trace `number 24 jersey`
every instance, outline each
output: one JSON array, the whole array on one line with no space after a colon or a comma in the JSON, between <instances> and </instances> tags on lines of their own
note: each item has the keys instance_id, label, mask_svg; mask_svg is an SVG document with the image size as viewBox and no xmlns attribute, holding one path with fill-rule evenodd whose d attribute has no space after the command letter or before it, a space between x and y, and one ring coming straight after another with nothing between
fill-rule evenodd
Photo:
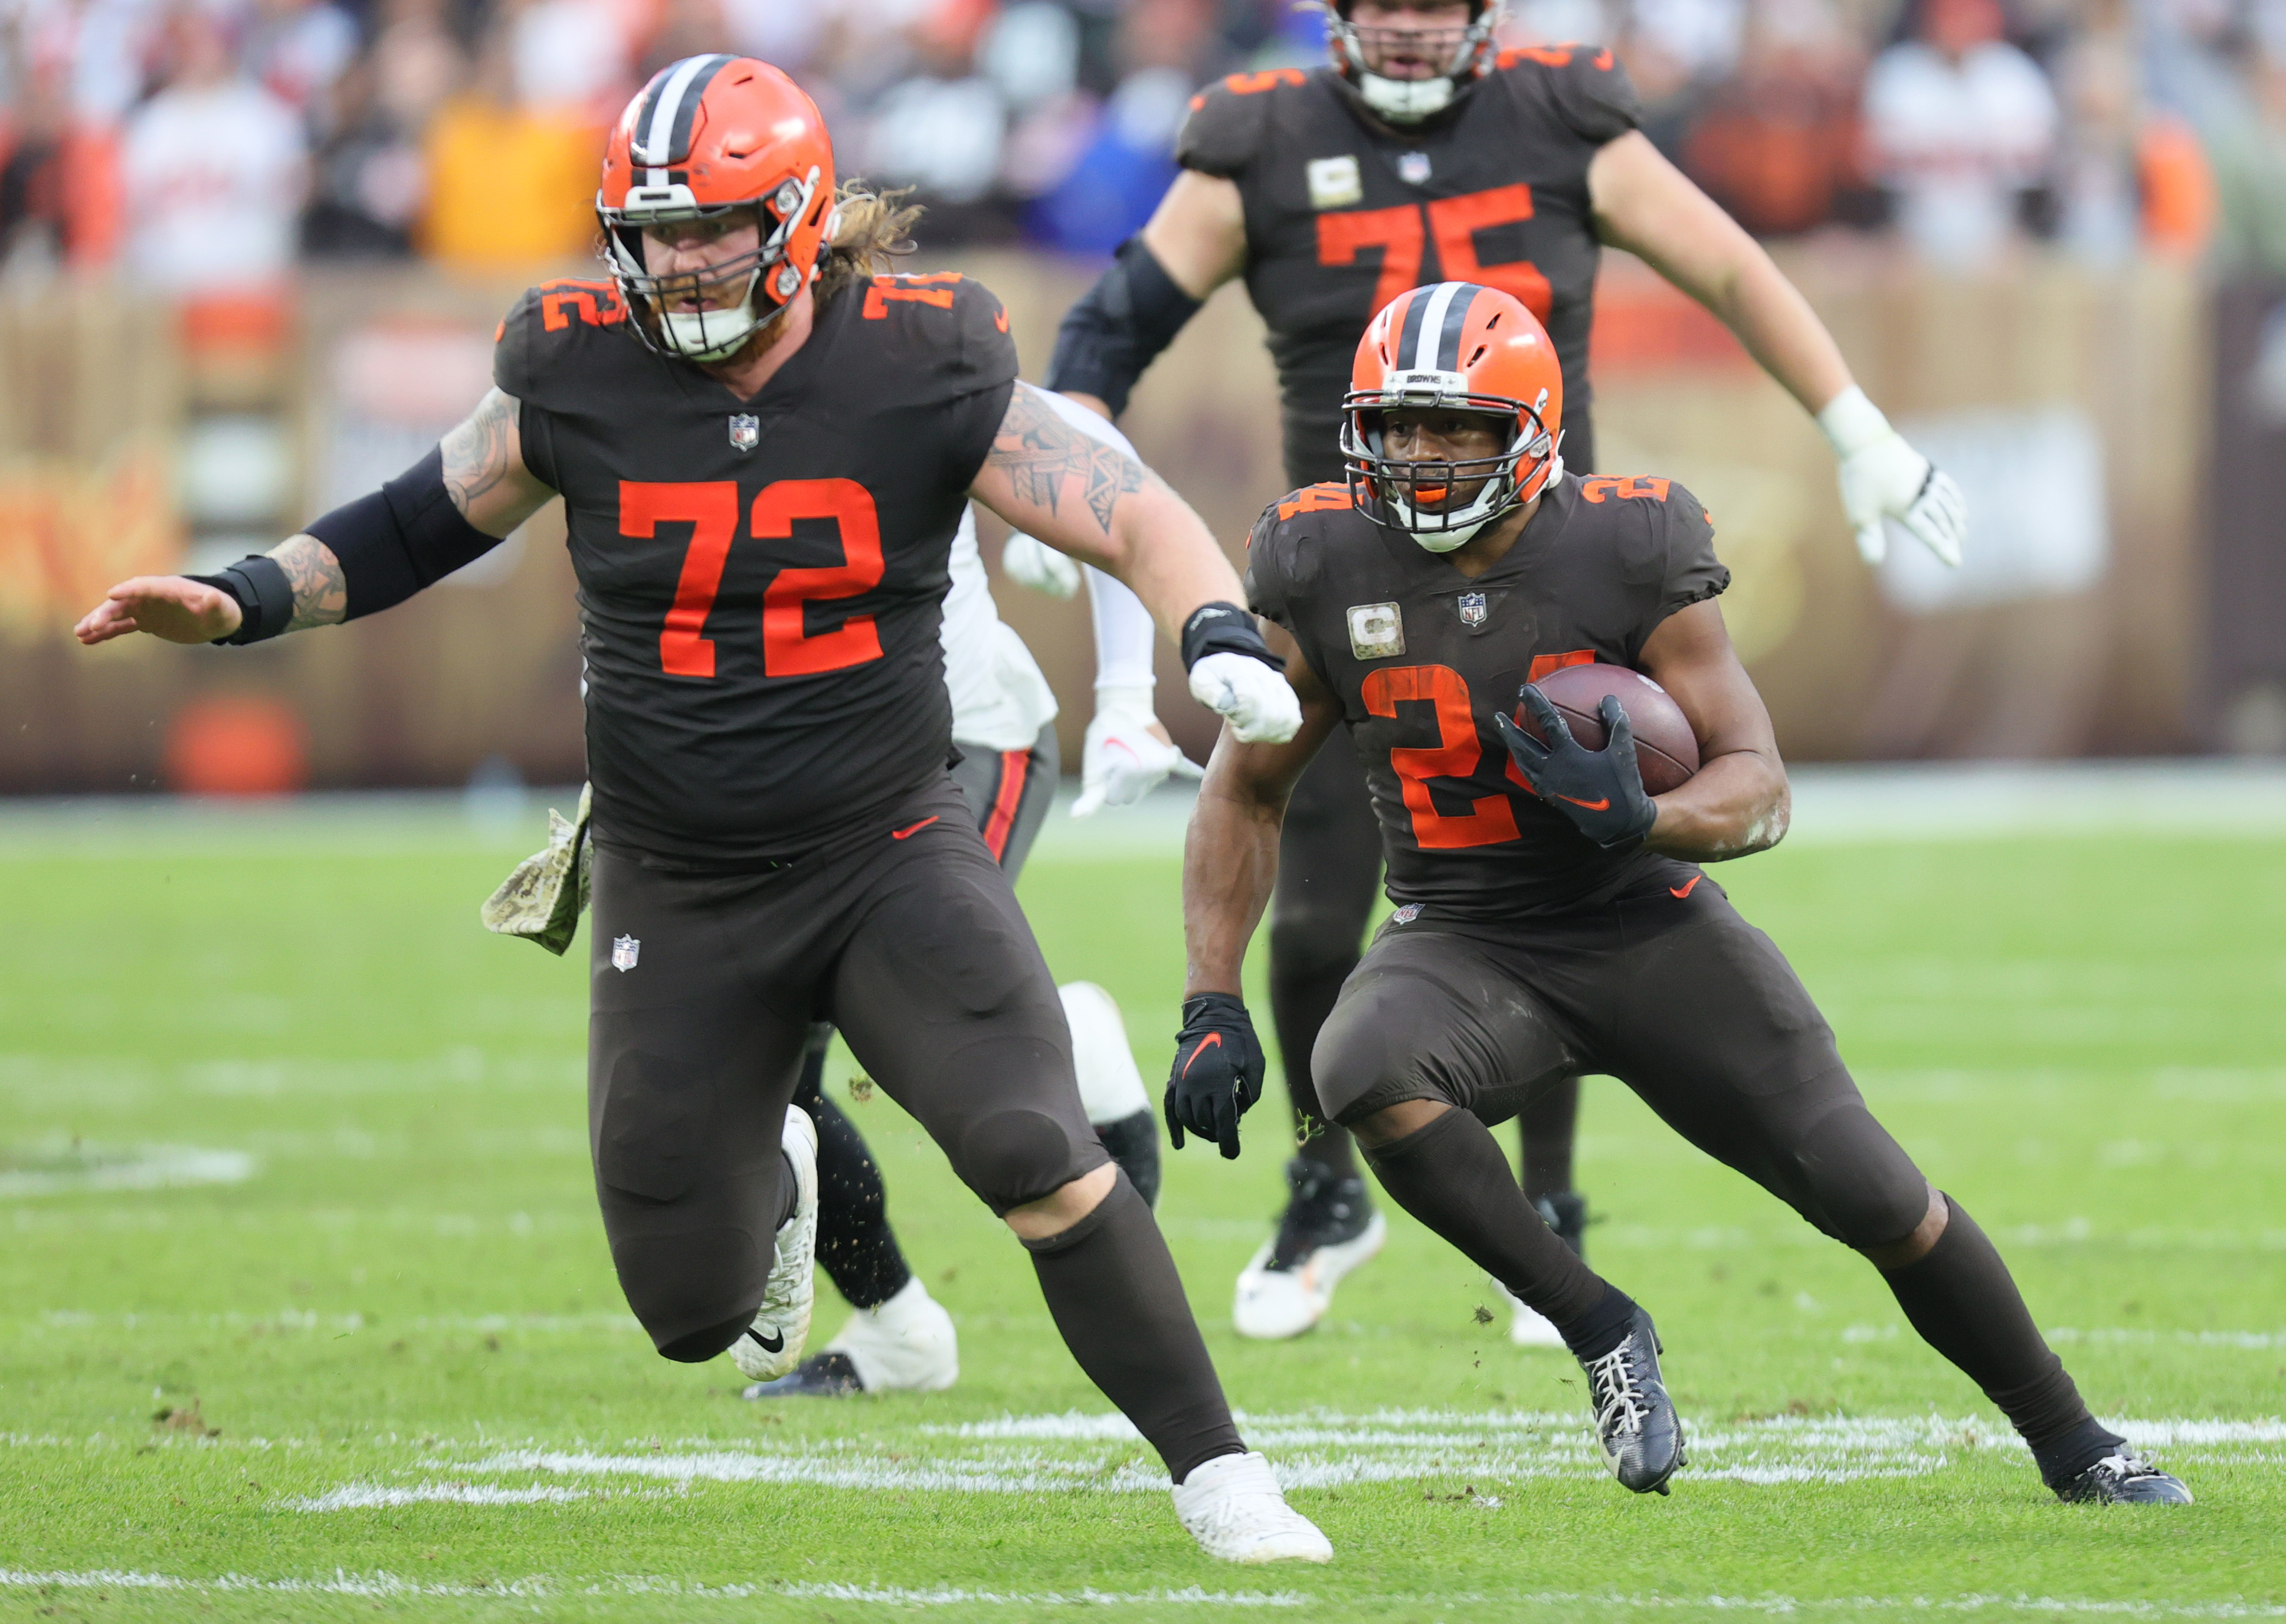
<instances>
[{"instance_id":1,"label":"number 24 jersey","mask_svg":"<svg viewBox=\"0 0 2286 1624\"><path fill-rule=\"evenodd\" d=\"M524 464L564 496L581 614L588 761L598 839L672 867L773 861L810 848L854 819L885 813L944 771L951 746L940 632L950 548L973 482L1005 414L1018 367L1004 309L977 283L942 274L862 279L817 306L811 336L756 396L745 399L694 364L645 348L610 282L555 282L530 290L504 320L495 347L495 382L518 401Z\"/></svg>"},{"instance_id":2,"label":"number 24 jersey","mask_svg":"<svg viewBox=\"0 0 2286 1624\"><path fill-rule=\"evenodd\" d=\"M1383 840L1389 895L1395 903L1428 904L1447 917L1498 920L1580 901L1665 861L1636 847L1608 852L1586 840L1564 815L1539 801L1515 769L1492 721L1496 711L1516 712L1519 687L1564 666L1593 661L1636 668L1649 636L1675 611L1722 593L1730 578L1714 553L1711 521L1684 488L1663 478L1565 477L1549 489L1507 554L1472 579L1404 534L1390 532L1353 508L1345 485L1307 486L1265 510L1249 538L1247 583L1252 608L1291 633L1309 665L1339 701L1365 771Z\"/></svg>"}]
</instances>

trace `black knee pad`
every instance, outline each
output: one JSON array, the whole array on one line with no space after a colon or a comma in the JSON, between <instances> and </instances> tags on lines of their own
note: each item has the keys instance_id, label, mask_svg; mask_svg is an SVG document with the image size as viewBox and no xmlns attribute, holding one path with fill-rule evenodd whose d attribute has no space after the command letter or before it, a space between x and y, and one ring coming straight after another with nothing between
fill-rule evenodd
<instances>
[{"instance_id":1,"label":"black knee pad","mask_svg":"<svg viewBox=\"0 0 2286 1624\"><path fill-rule=\"evenodd\" d=\"M1091 1130L1084 1147L1066 1124L1044 1112L1019 1107L992 1111L972 1121L961 1134L956 1169L964 1182L999 1214L1045 1196L1108 1159Z\"/></svg>"},{"instance_id":2,"label":"black knee pad","mask_svg":"<svg viewBox=\"0 0 2286 1624\"><path fill-rule=\"evenodd\" d=\"M1792 1158L1801 1186L1796 1203L1819 1229L1855 1249L1885 1245L1909 1236L1927 1215L1930 1186L1922 1172L1862 1103L1849 1103L1828 1112L1802 1132Z\"/></svg>"}]
</instances>

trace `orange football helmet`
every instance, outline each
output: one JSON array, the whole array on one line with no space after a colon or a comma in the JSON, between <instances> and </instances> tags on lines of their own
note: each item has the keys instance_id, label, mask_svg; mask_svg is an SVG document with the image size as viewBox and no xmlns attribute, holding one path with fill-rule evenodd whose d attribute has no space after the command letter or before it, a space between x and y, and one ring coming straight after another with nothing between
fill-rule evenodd
<instances>
[{"instance_id":1,"label":"orange football helmet","mask_svg":"<svg viewBox=\"0 0 2286 1624\"><path fill-rule=\"evenodd\" d=\"M660 70L630 102L609 138L596 204L614 280L637 319L632 325L652 348L694 360L716 360L733 353L786 306L816 272L821 251L832 236L836 181L832 147L822 116L808 95L778 68L753 59L716 54L682 59ZM713 218L753 209L761 239L756 250L695 273L654 276L646 264L642 236L645 224ZM739 302L725 309L706 309L710 301L741 283ZM666 307L669 288L676 301L690 300L698 308L675 311Z\"/></svg>"},{"instance_id":2,"label":"orange football helmet","mask_svg":"<svg viewBox=\"0 0 2286 1624\"><path fill-rule=\"evenodd\" d=\"M1431 552L1450 552L1501 516L1531 501L1563 472L1559 450L1563 386L1560 364L1544 328L1524 304L1506 292L1463 281L1412 288L1383 309L1368 326L1354 357L1351 389L1344 398L1341 449L1355 505L1378 524L1403 531ZM1383 414L1403 408L1456 410L1494 417L1506 435L1506 447L1491 457L1455 461L1403 461L1384 453ZM1473 484L1475 493L1463 502L1457 494Z\"/></svg>"}]
</instances>

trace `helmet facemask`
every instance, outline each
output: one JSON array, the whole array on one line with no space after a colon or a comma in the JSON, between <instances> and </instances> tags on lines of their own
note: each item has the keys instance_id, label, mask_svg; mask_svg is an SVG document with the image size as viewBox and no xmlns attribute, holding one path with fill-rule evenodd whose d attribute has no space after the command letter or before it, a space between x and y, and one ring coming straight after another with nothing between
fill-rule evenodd
<instances>
[{"instance_id":1,"label":"helmet facemask","mask_svg":"<svg viewBox=\"0 0 2286 1624\"><path fill-rule=\"evenodd\" d=\"M1414 124L1431 118L1450 106L1461 85L1479 75L1503 11L1501 0L1471 0L1472 20L1450 34L1454 43L1439 74L1422 80L1388 78L1370 67L1369 47L1377 52L1402 35L1408 42L1422 42L1422 31L1360 28L1346 15L1355 0L1331 0L1323 5L1336 67L1354 83L1360 97L1377 115L1393 124ZM1441 41L1444 29L1429 37Z\"/></svg>"},{"instance_id":2,"label":"helmet facemask","mask_svg":"<svg viewBox=\"0 0 2286 1624\"><path fill-rule=\"evenodd\" d=\"M823 209L820 170L814 165L801 180L788 177L761 201L701 206L680 185L631 190L624 208L599 209L613 278L636 319L632 325L646 343L657 351L702 363L728 359L782 314L806 281L804 270L785 258L788 240L813 207ZM721 263L665 275L650 272L644 252L643 228L647 225L732 217L751 212L761 237L756 248ZM736 301L710 309L721 294L736 291ZM686 303L697 308L672 309L669 304Z\"/></svg>"},{"instance_id":3,"label":"helmet facemask","mask_svg":"<svg viewBox=\"0 0 2286 1624\"><path fill-rule=\"evenodd\" d=\"M1527 502L1562 474L1561 457L1542 418L1546 399L1534 406L1503 397L1467 393L1464 380L1454 376L1454 390L1420 387L1417 373L1397 387L1349 392L1340 445L1353 502L1359 510L1383 527L1402 531L1430 553L1443 554L1457 549L1497 520ZM1485 457L1450 460L1391 457L1387 449L1386 412L1407 408L1465 412L1487 418L1506 436L1505 446ZM1454 493L1474 485L1474 493L1461 501Z\"/></svg>"}]
</instances>

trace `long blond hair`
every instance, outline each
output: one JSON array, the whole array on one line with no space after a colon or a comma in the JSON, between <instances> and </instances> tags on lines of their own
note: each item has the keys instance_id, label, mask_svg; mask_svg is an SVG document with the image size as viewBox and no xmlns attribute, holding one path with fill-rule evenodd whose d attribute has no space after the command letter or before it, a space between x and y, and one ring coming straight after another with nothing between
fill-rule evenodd
<instances>
[{"instance_id":1,"label":"long blond hair","mask_svg":"<svg viewBox=\"0 0 2286 1624\"><path fill-rule=\"evenodd\" d=\"M911 188L875 192L860 179L843 181L838 192L839 227L821 256L814 295L821 304L854 282L890 268L894 257L910 254L915 249L909 233L925 209L903 203Z\"/></svg>"}]
</instances>

